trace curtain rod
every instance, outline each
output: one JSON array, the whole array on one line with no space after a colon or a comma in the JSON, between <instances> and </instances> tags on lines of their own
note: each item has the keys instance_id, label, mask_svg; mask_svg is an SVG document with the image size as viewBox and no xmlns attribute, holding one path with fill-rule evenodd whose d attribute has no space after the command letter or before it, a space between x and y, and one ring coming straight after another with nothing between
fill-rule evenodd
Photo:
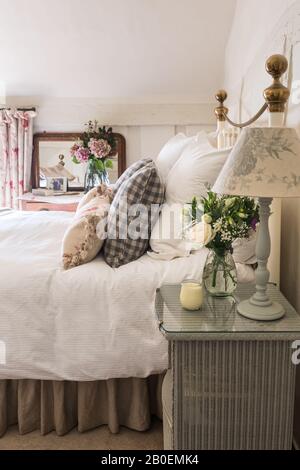
<instances>
[{"instance_id":1,"label":"curtain rod","mask_svg":"<svg viewBox=\"0 0 300 470\"><path fill-rule=\"evenodd\" d=\"M19 111L25 111L23 112L30 111L34 111L35 113L36 109L35 107L30 107L28 108L16 108L18 112ZM0 111L9 110L13 109L10 107L2 107L4 108L0 108Z\"/></svg>"}]
</instances>

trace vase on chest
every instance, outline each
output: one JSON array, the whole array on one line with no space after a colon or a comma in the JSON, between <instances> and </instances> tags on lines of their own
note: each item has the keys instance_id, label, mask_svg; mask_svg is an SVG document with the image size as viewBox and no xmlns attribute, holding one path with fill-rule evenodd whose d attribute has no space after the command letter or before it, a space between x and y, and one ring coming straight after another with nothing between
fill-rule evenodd
<instances>
[{"instance_id":1,"label":"vase on chest","mask_svg":"<svg viewBox=\"0 0 300 470\"><path fill-rule=\"evenodd\" d=\"M98 186L104 183L108 185L110 182L108 173L105 167L105 162L101 161L101 165L99 165L99 160L98 162L94 160L90 159L88 163L85 176L84 187L85 193Z\"/></svg>"},{"instance_id":2,"label":"vase on chest","mask_svg":"<svg viewBox=\"0 0 300 470\"><path fill-rule=\"evenodd\" d=\"M206 290L213 296L222 297L230 296L235 290L237 286L237 272L234 260L230 251L231 250L224 250L210 249L205 264L203 274L203 279Z\"/></svg>"}]
</instances>

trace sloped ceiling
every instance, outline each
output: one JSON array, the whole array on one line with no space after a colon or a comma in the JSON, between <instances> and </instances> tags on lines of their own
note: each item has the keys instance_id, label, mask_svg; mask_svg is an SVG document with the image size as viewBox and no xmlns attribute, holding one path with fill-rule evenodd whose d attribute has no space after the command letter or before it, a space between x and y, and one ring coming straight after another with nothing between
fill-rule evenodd
<instances>
[{"instance_id":1,"label":"sloped ceiling","mask_svg":"<svg viewBox=\"0 0 300 470\"><path fill-rule=\"evenodd\" d=\"M0 0L0 79L7 96L84 97L89 98L98 97L104 100L120 102L206 102L212 100L212 96L223 80L224 53L234 13L235 0L25 0Z\"/></svg>"}]
</instances>

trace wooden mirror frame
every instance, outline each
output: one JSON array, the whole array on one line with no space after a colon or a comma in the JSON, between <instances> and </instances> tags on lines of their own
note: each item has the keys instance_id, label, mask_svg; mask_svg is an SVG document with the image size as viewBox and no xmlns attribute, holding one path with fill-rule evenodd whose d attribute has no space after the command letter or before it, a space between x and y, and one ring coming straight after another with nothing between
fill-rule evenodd
<instances>
[{"instance_id":1,"label":"wooden mirror frame","mask_svg":"<svg viewBox=\"0 0 300 470\"><path fill-rule=\"evenodd\" d=\"M39 187L40 177L39 150L39 143L44 141L59 142L63 142L68 141L73 142L77 140L82 138L82 133L52 133L44 132L42 133L36 133L33 138L33 155L32 159L31 180L31 184L34 189ZM118 133L112 133L116 139L116 153L118 153L118 178L125 171L126 167L126 142L124 136Z\"/></svg>"}]
</instances>

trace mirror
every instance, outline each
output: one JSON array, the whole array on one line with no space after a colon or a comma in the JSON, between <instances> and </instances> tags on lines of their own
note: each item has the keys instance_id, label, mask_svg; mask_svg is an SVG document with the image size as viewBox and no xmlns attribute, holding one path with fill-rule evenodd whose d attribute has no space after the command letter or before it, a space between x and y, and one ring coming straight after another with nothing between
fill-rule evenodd
<instances>
[{"instance_id":1,"label":"mirror","mask_svg":"<svg viewBox=\"0 0 300 470\"><path fill-rule=\"evenodd\" d=\"M32 188L46 188L46 177L53 176L64 176L68 178L68 190L73 191L80 191L84 189L84 180L87 164L83 163L77 164L73 162L70 154L70 150L73 144L82 137L80 133L43 133L34 134L33 145L32 173L31 176ZM113 133L116 140L116 152L109 157L113 163L113 168L108 170L110 183L114 183L118 178L126 169L126 146L125 139L121 134Z\"/></svg>"}]
</instances>

